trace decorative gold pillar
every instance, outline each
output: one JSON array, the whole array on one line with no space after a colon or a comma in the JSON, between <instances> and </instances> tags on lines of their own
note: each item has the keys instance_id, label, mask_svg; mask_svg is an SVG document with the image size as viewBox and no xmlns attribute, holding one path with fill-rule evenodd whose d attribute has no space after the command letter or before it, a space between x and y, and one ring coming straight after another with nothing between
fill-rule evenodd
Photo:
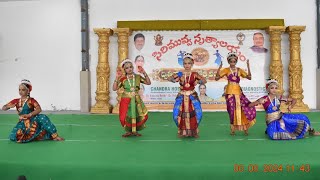
<instances>
[{"instance_id":1,"label":"decorative gold pillar","mask_svg":"<svg viewBox=\"0 0 320 180\"><path fill-rule=\"evenodd\" d=\"M98 57L98 64L96 70L96 81L97 79L96 95L95 100L96 98L96 103L91 109L91 113L110 113L111 107L109 103L110 98L109 95L109 84L110 70L108 58L109 50L109 38L113 33L112 29L106 28L95 28L94 31L98 36L99 37L98 44L99 42Z\"/></svg>"},{"instance_id":2,"label":"decorative gold pillar","mask_svg":"<svg viewBox=\"0 0 320 180\"><path fill-rule=\"evenodd\" d=\"M289 93L290 97L294 98L298 101L292 110L294 112L309 112L309 108L303 101L304 95L303 97L302 80L302 72L303 68L302 67L301 58L300 54L301 48L300 42L301 38L300 36L303 31L305 31L306 26L290 26L285 30L289 33L290 49L290 53L289 74L289 88L290 86Z\"/></svg>"},{"instance_id":3,"label":"decorative gold pillar","mask_svg":"<svg viewBox=\"0 0 320 180\"><path fill-rule=\"evenodd\" d=\"M118 29L114 29L114 33L117 34L118 38L118 67L121 65L122 61L128 58L129 49L128 44L129 40L129 36L133 33L132 32L129 28L116 28ZM123 90L122 88L117 91L117 103L114 108L113 107L112 113L119 113L119 104L121 96L122 92L123 94Z\"/></svg>"},{"instance_id":4,"label":"decorative gold pillar","mask_svg":"<svg viewBox=\"0 0 320 180\"><path fill-rule=\"evenodd\" d=\"M269 28L268 26L267 32L270 36L270 53L271 57L270 61L269 70L270 78L276 79L279 83L279 93L282 95L284 93L283 86L283 66L281 56L281 36L284 31L285 33L285 26L270 26Z\"/></svg>"}]
</instances>

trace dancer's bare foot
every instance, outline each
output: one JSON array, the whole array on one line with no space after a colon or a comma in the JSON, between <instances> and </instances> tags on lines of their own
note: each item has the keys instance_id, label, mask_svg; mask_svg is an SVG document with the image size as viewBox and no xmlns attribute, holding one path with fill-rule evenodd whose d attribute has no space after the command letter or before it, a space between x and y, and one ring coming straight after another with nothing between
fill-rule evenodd
<instances>
[{"instance_id":1,"label":"dancer's bare foot","mask_svg":"<svg viewBox=\"0 0 320 180\"><path fill-rule=\"evenodd\" d=\"M132 135L132 133L130 132L128 132L124 134L123 133L122 137L128 137Z\"/></svg>"},{"instance_id":2,"label":"dancer's bare foot","mask_svg":"<svg viewBox=\"0 0 320 180\"><path fill-rule=\"evenodd\" d=\"M316 132L318 131L314 132L313 136L320 136L320 132Z\"/></svg>"},{"instance_id":3,"label":"dancer's bare foot","mask_svg":"<svg viewBox=\"0 0 320 180\"><path fill-rule=\"evenodd\" d=\"M131 134L138 137L142 136L142 134L136 132L134 133Z\"/></svg>"},{"instance_id":4,"label":"dancer's bare foot","mask_svg":"<svg viewBox=\"0 0 320 180\"><path fill-rule=\"evenodd\" d=\"M320 134L320 132L314 130L316 129L313 128L311 129L309 129L309 135L315 136L319 136Z\"/></svg>"},{"instance_id":5,"label":"dancer's bare foot","mask_svg":"<svg viewBox=\"0 0 320 180\"><path fill-rule=\"evenodd\" d=\"M230 134L231 136L235 136L235 130L234 126L231 125L230 128L230 132L231 130Z\"/></svg>"},{"instance_id":6,"label":"dancer's bare foot","mask_svg":"<svg viewBox=\"0 0 320 180\"><path fill-rule=\"evenodd\" d=\"M246 136L250 135L248 134L248 130L245 130L244 133L245 137Z\"/></svg>"},{"instance_id":7,"label":"dancer's bare foot","mask_svg":"<svg viewBox=\"0 0 320 180\"><path fill-rule=\"evenodd\" d=\"M195 135L192 137L196 138L199 138L199 135Z\"/></svg>"},{"instance_id":8,"label":"dancer's bare foot","mask_svg":"<svg viewBox=\"0 0 320 180\"><path fill-rule=\"evenodd\" d=\"M65 139L59 136L58 136L52 140L56 141L64 141Z\"/></svg>"}]
</instances>

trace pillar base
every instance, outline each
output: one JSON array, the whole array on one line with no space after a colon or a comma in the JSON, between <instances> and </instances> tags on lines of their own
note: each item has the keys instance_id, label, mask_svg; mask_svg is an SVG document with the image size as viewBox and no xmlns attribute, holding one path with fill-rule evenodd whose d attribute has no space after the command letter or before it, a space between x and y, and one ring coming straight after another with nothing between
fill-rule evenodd
<instances>
[{"instance_id":1,"label":"pillar base","mask_svg":"<svg viewBox=\"0 0 320 180\"><path fill-rule=\"evenodd\" d=\"M91 113L96 114L110 114L112 107L113 106L109 105L102 107L98 107L96 104L95 106L91 108Z\"/></svg>"},{"instance_id":2,"label":"pillar base","mask_svg":"<svg viewBox=\"0 0 320 180\"><path fill-rule=\"evenodd\" d=\"M291 112L310 112L310 110L308 106L308 105L302 103L299 107L297 103L291 110ZM288 105L284 103L282 103L280 107L281 112L287 113L288 111Z\"/></svg>"},{"instance_id":3,"label":"pillar base","mask_svg":"<svg viewBox=\"0 0 320 180\"><path fill-rule=\"evenodd\" d=\"M300 106L296 105L291 109L291 112L310 112L310 110L308 106L308 105L302 103Z\"/></svg>"},{"instance_id":4,"label":"pillar base","mask_svg":"<svg viewBox=\"0 0 320 180\"><path fill-rule=\"evenodd\" d=\"M115 105L116 106L112 109L112 113L115 114L119 114L119 104Z\"/></svg>"},{"instance_id":5,"label":"pillar base","mask_svg":"<svg viewBox=\"0 0 320 180\"><path fill-rule=\"evenodd\" d=\"M80 74L80 111L85 113L89 113L90 112L91 102L91 94L90 77L90 71L81 71Z\"/></svg>"}]
</instances>

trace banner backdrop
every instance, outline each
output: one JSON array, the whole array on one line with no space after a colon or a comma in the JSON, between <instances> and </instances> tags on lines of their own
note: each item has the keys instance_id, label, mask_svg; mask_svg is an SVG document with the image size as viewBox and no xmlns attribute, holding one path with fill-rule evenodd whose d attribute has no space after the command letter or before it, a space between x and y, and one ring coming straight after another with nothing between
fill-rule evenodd
<instances>
[{"instance_id":1,"label":"banner backdrop","mask_svg":"<svg viewBox=\"0 0 320 180\"><path fill-rule=\"evenodd\" d=\"M208 110L217 111L226 110L226 104L223 96L224 92L224 88L227 83L226 79L222 79L218 81L214 80L217 69L220 63L223 63L223 68L228 68L229 65L226 59L228 52L232 51L237 53L239 57L237 66L247 71L246 61L249 60L253 80L241 79L240 85L244 93L250 100L254 100L266 94L265 89L265 81L268 77L269 71L269 64L270 54L268 49L269 45L268 37L265 31L257 30L235 30L229 31L225 30L223 31L134 31L129 41L129 58L133 60L136 67L141 65L151 78L152 84L148 86L143 84L139 93L142 96L145 103L150 110L172 110L175 98L180 89L178 83L168 82L167 78L173 74L183 69L183 53L192 53L195 61L193 69L206 78L208 82L205 86L197 86L196 89L200 98L204 110Z\"/></svg>"}]
</instances>

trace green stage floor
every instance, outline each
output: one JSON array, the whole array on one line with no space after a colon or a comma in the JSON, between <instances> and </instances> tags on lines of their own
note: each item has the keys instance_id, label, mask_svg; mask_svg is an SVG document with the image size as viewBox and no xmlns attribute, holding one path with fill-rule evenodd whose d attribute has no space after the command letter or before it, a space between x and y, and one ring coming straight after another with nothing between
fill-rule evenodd
<instances>
[{"instance_id":1,"label":"green stage floor","mask_svg":"<svg viewBox=\"0 0 320 180\"><path fill-rule=\"evenodd\" d=\"M125 179L130 180L152 180L165 179L184 180L243 179L247 180L282 179L298 180L320 179L320 137L309 137L305 139L293 141L271 141L264 134L265 129L264 112L258 112L256 125L251 128L247 137L240 132L234 137L229 135L228 115L224 112L215 112L205 113L200 126L200 139L179 139L176 135L177 129L172 120L172 113L150 113L146 129L141 132L144 136L137 138L122 138L123 131L116 115L87 115L65 114L47 114L57 127L60 135L67 140L63 142L56 142L50 141L19 144L9 141L8 136L17 119L17 115L11 114L0 114L0 180L15 180L18 175L26 175L29 180L117 180ZM320 130L320 112L307 113L315 129ZM243 172L234 172L235 164L238 170ZM278 167L282 165L282 170Z\"/></svg>"}]
</instances>

